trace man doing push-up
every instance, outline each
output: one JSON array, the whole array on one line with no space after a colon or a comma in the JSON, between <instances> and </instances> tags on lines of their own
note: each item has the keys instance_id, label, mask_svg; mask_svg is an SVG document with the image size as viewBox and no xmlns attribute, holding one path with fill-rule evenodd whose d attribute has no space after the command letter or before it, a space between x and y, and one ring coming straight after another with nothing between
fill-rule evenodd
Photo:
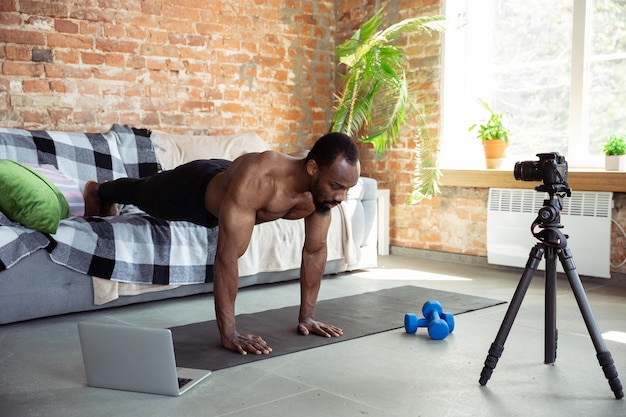
<instances>
[{"instance_id":1,"label":"man doing push-up","mask_svg":"<svg viewBox=\"0 0 626 417\"><path fill-rule=\"evenodd\" d=\"M305 219L305 237L300 272L301 302L297 330L304 335L312 333L325 337L339 337L344 332L334 325L319 322L314 319L314 310L327 258L326 241L331 218L330 209L345 200L348 189L356 185L360 172L358 149L352 138L340 133L329 133L319 139L305 158L299 158L272 151L245 154L231 162L223 160L197 160L143 179L124 178L102 183L88 182L85 187L85 215L112 215L117 213L115 203L132 204L153 216L168 220L184 220L208 227L219 227L214 269L214 292L217 321L223 347L242 353L269 354L272 350L260 336L238 333L235 323L235 301L238 289L238 260L245 252L250 241L254 225L279 219Z\"/></svg>"}]
</instances>

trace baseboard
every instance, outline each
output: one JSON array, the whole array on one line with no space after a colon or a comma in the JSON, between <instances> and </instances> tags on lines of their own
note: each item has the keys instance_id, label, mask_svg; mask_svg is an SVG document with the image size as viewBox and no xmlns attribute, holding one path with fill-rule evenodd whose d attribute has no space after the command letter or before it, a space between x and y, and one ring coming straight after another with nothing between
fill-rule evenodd
<instances>
[{"instance_id":1,"label":"baseboard","mask_svg":"<svg viewBox=\"0 0 626 417\"><path fill-rule=\"evenodd\" d=\"M393 255L417 258L421 258L439 261L448 262L459 263L480 266L484 266L488 267L492 266L487 263L487 257L455 253L422 249L405 247L390 246L390 254Z\"/></svg>"},{"instance_id":2,"label":"baseboard","mask_svg":"<svg viewBox=\"0 0 626 417\"><path fill-rule=\"evenodd\" d=\"M416 258L420 258L444 262L458 263L495 269L515 271L515 272L523 273L523 268L504 266L489 264L486 256L480 256L430 250L414 248L394 246L390 246L390 254L392 255ZM622 287L626 287L626 274L611 272L611 278L609 279L581 275L581 280L585 283L591 285L606 285ZM565 274L559 273L558 278L567 279ZM543 274L543 271L537 272Z\"/></svg>"}]
</instances>

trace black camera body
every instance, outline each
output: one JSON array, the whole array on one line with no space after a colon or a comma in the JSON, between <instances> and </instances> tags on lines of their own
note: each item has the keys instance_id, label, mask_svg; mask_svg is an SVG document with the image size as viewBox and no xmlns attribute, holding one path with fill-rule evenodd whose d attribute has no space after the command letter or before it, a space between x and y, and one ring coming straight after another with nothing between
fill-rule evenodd
<instances>
[{"instance_id":1,"label":"black camera body","mask_svg":"<svg viewBox=\"0 0 626 417\"><path fill-rule=\"evenodd\" d=\"M548 153L538 153L539 161L523 161L515 163L514 170L514 175L516 180L527 181L542 181L546 185L567 184L568 166L567 162L564 157L557 152L552 152Z\"/></svg>"}]
</instances>

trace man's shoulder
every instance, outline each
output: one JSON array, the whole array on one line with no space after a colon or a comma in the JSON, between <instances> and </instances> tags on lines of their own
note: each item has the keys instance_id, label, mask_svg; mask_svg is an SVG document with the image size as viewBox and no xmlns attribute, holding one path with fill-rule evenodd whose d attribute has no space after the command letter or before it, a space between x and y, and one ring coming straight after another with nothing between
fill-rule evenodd
<instances>
[{"instance_id":1,"label":"man's shoulder","mask_svg":"<svg viewBox=\"0 0 626 417\"><path fill-rule=\"evenodd\" d=\"M255 172L259 174L265 173L278 169L282 166L286 166L292 162L294 158L285 154L278 152L269 150L262 152L245 154L236 159L233 163L235 170L245 170L254 174Z\"/></svg>"}]
</instances>

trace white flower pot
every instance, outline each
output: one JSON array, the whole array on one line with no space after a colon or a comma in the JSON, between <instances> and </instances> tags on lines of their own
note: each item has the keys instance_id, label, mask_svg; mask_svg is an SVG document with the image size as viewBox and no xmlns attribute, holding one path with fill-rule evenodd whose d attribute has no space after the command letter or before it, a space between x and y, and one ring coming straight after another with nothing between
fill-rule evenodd
<instances>
[{"instance_id":1,"label":"white flower pot","mask_svg":"<svg viewBox=\"0 0 626 417\"><path fill-rule=\"evenodd\" d=\"M620 155L618 156L613 155L609 156L605 156L605 169L608 171L626 171L626 155Z\"/></svg>"}]
</instances>

